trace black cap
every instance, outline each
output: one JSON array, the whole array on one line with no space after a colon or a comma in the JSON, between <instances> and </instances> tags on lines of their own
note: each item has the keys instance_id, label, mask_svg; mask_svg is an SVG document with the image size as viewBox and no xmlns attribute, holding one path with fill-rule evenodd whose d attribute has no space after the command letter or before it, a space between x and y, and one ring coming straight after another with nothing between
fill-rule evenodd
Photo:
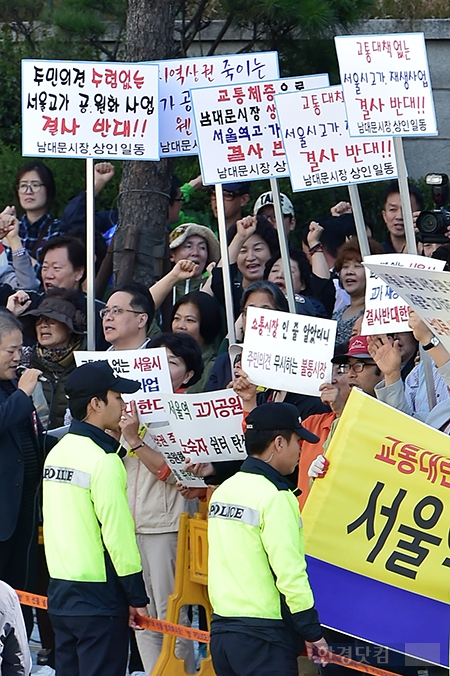
<instances>
[{"instance_id":1,"label":"black cap","mask_svg":"<svg viewBox=\"0 0 450 676\"><path fill-rule=\"evenodd\" d=\"M250 182L236 182L234 183L228 183L222 185L223 190L228 190L226 191L231 192L242 195L248 194L250 190Z\"/></svg>"},{"instance_id":2,"label":"black cap","mask_svg":"<svg viewBox=\"0 0 450 676\"><path fill-rule=\"evenodd\" d=\"M267 403L256 407L249 414L246 419L247 430L263 431L285 430L295 432L303 439L311 443L318 443L319 437L303 427L299 415L298 410L293 404L285 403Z\"/></svg>"},{"instance_id":3,"label":"black cap","mask_svg":"<svg viewBox=\"0 0 450 676\"><path fill-rule=\"evenodd\" d=\"M106 360L101 360L84 364L73 371L67 379L65 387L65 392L69 399L88 402L94 397L103 392L110 390L121 393L130 394L136 392L141 386L139 381L132 380L115 376L113 369Z\"/></svg>"}]
</instances>

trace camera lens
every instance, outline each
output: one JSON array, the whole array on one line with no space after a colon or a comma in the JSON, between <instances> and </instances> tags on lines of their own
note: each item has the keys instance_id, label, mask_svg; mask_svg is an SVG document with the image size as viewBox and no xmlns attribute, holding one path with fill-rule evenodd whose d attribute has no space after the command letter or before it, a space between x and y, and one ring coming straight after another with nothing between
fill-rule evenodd
<instances>
[{"instance_id":1,"label":"camera lens","mask_svg":"<svg viewBox=\"0 0 450 676\"><path fill-rule=\"evenodd\" d=\"M420 221L420 230L424 233L430 234L435 232L439 228L439 224L438 220L434 214L430 213L423 215Z\"/></svg>"}]
</instances>

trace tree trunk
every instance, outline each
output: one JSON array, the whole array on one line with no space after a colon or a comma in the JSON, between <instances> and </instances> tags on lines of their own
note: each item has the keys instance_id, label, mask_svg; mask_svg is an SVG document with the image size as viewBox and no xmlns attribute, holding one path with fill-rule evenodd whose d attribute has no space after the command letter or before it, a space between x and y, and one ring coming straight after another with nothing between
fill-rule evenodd
<instances>
[{"instance_id":1,"label":"tree trunk","mask_svg":"<svg viewBox=\"0 0 450 676\"><path fill-rule=\"evenodd\" d=\"M136 280L148 285L154 282L161 274L165 245L165 231L169 201L168 197L172 172L172 161L165 159L158 162L125 161L122 177L121 193L119 203L119 226L117 230L114 263L115 283L121 283ZM126 39L126 47L127 61L133 62L159 60L172 58L176 0L128 0Z\"/></svg>"}]
</instances>

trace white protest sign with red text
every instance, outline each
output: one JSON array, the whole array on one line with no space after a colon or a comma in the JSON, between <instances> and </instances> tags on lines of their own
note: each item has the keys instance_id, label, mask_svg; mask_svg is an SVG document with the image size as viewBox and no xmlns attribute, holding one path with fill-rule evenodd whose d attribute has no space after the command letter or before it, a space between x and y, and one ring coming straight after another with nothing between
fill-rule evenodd
<instances>
[{"instance_id":1,"label":"white protest sign with red text","mask_svg":"<svg viewBox=\"0 0 450 676\"><path fill-rule=\"evenodd\" d=\"M167 435L172 433L178 449L194 463L203 462L215 462L240 459L244 459L246 455L244 437L242 428L243 412L241 400L231 389L198 394L186 394L160 395L163 402L169 427L156 431L151 426L150 433ZM159 444L159 450L163 451L163 447Z\"/></svg>"},{"instance_id":2,"label":"white protest sign with red text","mask_svg":"<svg viewBox=\"0 0 450 676\"><path fill-rule=\"evenodd\" d=\"M331 382L332 360L336 334L336 321L252 307L250 306L247 311L245 336L242 357L242 369L248 374L250 382L275 390L279 390L315 396L319 396L319 386L324 382Z\"/></svg>"},{"instance_id":3,"label":"white protest sign with red text","mask_svg":"<svg viewBox=\"0 0 450 676\"><path fill-rule=\"evenodd\" d=\"M142 385L136 393L122 395L123 400L127 403L126 412L131 413L131 401L135 400L140 421L145 422L157 422L167 420L160 394L172 391L172 383L165 348L156 348L148 350L99 351L75 351L74 355L77 366L90 362L107 360L117 376L139 381Z\"/></svg>"},{"instance_id":4,"label":"white protest sign with red text","mask_svg":"<svg viewBox=\"0 0 450 676\"><path fill-rule=\"evenodd\" d=\"M358 140L350 137L347 128L347 121L342 86L334 86L306 92L283 94L276 96L276 106L289 168L291 184L294 191L298 191L393 178L397 176L397 169L392 139L388 137L373 140L365 139Z\"/></svg>"},{"instance_id":5,"label":"white protest sign with red text","mask_svg":"<svg viewBox=\"0 0 450 676\"><path fill-rule=\"evenodd\" d=\"M335 36L335 43L351 136L413 136L434 135L438 134L425 42L423 33L390 34L389 35Z\"/></svg>"},{"instance_id":6,"label":"white protest sign with red text","mask_svg":"<svg viewBox=\"0 0 450 676\"><path fill-rule=\"evenodd\" d=\"M413 269L415 268L405 269L366 262L367 267L385 282L417 313L430 329L440 340L446 349L450 352L450 273L442 271Z\"/></svg>"},{"instance_id":7,"label":"white protest sign with red text","mask_svg":"<svg viewBox=\"0 0 450 676\"><path fill-rule=\"evenodd\" d=\"M366 335L404 332L412 330L408 327L409 314L409 307L395 291L380 278L373 273L366 266L366 281L365 310L362 325L361 335ZM446 261L408 254L382 254L378 255L365 256L363 262L369 266L373 264L399 267L407 269L428 270L443 270Z\"/></svg>"},{"instance_id":8,"label":"white protest sign with red text","mask_svg":"<svg viewBox=\"0 0 450 676\"><path fill-rule=\"evenodd\" d=\"M279 77L278 52L258 52L227 55L187 58L156 62L159 66L160 86L159 90L160 112L160 156L169 156L193 155L198 153L197 140L193 118L191 96L191 89L220 85L227 85L233 93L243 83L256 81L261 82Z\"/></svg>"},{"instance_id":9,"label":"white protest sign with red text","mask_svg":"<svg viewBox=\"0 0 450 676\"><path fill-rule=\"evenodd\" d=\"M288 172L280 127L277 120L274 96L280 92L301 91L329 85L328 75L312 75L279 80L245 83L240 86L224 86L196 89L191 92L199 150L203 183L207 184L288 176Z\"/></svg>"},{"instance_id":10,"label":"white protest sign with red text","mask_svg":"<svg viewBox=\"0 0 450 676\"><path fill-rule=\"evenodd\" d=\"M158 91L158 66L129 63L83 62L22 60L22 155L27 156L149 160L159 160L158 128L159 124Z\"/></svg>"}]
</instances>

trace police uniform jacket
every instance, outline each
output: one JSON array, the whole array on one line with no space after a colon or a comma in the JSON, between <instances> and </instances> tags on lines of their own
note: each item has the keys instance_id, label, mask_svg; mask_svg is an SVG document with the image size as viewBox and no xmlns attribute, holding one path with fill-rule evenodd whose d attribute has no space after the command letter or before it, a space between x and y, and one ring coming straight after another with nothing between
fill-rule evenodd
<instances>
[{"instance_id":1,"label":"police uniform jacket","mask_svg":"<svg viewBox=\"0 0 450 676\"><path fill-rule=\"evenodd\" d=\"M216 489L211 499L208 517L209 560L208 565L208 584L213 613L212 633L235 631L250 634L272 642L291 645L301 639L313 642L323 636L306 570L301 519L298 501L285 477L266 463L254 457L249 457L244 462L240 471Z\"/></svg>"},{"instance_id":2,"label":"police uniform jacket","mask_svg":"<svg viewBox=\"0 0 450 676\"><path fill-rule=\"evenodd\" d=\"M49 611L56 615L76 616L93 615L128 616L128 606L144 607L148 602L143 580L140 558L134 532L134 523L128 506L126 492L126 472L118 452L119 444L109 435L91 424L73 420L69 431L48 455L44 466L43 499L45 553L51 580L48 593Z\"/></svg>"}]
</instances>

